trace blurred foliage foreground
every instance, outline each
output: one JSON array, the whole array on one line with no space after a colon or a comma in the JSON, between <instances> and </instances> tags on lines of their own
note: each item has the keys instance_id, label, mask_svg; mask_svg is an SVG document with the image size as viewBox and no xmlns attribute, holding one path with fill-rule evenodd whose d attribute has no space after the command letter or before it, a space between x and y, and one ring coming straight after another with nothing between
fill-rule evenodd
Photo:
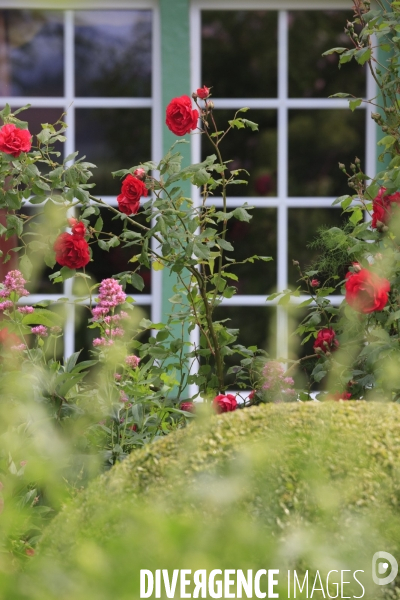
<instances>
[{"instance_id":1,"label":"blurred foliage foreground","mask_svg":"<svg viewBox=\"0 0 400 600\"><path fill-rule=\"evenodd\" d=\"M139 598L139 569L167 569L171 575L174 569L208 570L221 569L254 569L279 569L277 592L280 598L333 597L400 598L395 582L384 587L372 584L371 561L374 553L383 550L396 556L400 555L400 476L399 472L400 446L400 406L395 403L325 403L268 404L210 418L208 413L190 426L139 450L96 480L74 498L48 526L38 552L27 563L25 569L17 571L4 553L0 565L1 599L120 600ZM287 571L297 572L301 582L307 569L309 573L308 593L287 594ZM336 593L332 577L329 597L324 581L329 570L345 571L345 581L351 581ZM325 591L310 591L318 570ZM365 594L351 576L356 569ZM267 578L261 578L261 591L267 592ZM179 581L175 597L179 598Z\"/></svg>"}]
</instances>

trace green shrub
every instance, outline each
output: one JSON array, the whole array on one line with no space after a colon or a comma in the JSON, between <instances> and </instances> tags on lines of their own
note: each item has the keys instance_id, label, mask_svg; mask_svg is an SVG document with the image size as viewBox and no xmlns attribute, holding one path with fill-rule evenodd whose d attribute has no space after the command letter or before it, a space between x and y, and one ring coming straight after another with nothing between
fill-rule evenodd
<instances>
[{"instance_id":1,"label":"green shrub","mask_svg":"<svg viewBox=\"0 0 400 600\"><path fill-rule=\"evenodd\" d=\"M199 418L198 422L138 451L96 481L57 516L48 528L38 556L34 557L24 578L25 598L45 600L49 598L84 600L139 598L139 571L161 569L280 569L278 590L282 599L287 597L287 570L321 572L322 581L330 569L365 570L358 576L366 590L365 598L389 597L398 597L394 585L383 588L371 584L371 555L381 550L400 556L400 476L400 407L393 403L324 403L265 405L210 418ZM343 595L360 596L362 588L348 585ZM323 598L322 592L314 592L312 598Z\"/></svg>"}]
</instances>

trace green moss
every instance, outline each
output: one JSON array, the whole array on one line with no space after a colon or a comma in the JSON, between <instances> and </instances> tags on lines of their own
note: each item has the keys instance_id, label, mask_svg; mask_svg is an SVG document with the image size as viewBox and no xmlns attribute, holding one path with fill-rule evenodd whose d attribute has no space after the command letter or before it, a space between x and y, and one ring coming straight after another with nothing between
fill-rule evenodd
<instances>
[{"instance_id":1,"label":"green moss","mask_svg":"<svg viewBox=\"0 0 400 600\"><path fill-rule=\"evenodd\" d=\"M38 598L51 598L52 580L47 574L67 568L75 599L124 597L125 592L137 598L139 569L174 568L268 568L331 569L364 569L368 574L367 597L378 598L383 590L370 588L371 555L380 549L397 554L400 549L400 434L400 409L399 405L356 402L332 403L265 405L218 416L201 418L195 423L135 453L95 482L56 518L48 529L34 568L41 574ZM125 585L110 582L109 577L123 578Z\"/></svg>"}]
</instances>

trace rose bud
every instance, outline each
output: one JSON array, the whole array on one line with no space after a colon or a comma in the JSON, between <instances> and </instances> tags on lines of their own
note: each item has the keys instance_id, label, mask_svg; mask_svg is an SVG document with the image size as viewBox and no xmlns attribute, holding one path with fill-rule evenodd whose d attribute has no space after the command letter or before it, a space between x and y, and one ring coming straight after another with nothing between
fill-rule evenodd
<instances>
[{"instance_id":1,"label":"rose bud","mask_svg":"<svg viewBox=\"0 0 400 600\"><path fill-rule=\"evenodd\" d=\"M318 287L319 287L320 283L317 279L312 279L310 283L311 287L315 288Z\"/></svg>"},{"instance_id":2,"label":"rose bud","mask_svg":"<svg viewBox=\"0 0 400 600\"><path fill-rule=\"evenodd\" d=\"M202 88L197 89L196 94L198 97L204 100L205 99L210 95L210 89L204 85Z\"/></svg>"},{"instance_id":3,"label":"rose bud","mask_svg":"<svg viewBox=\"0 0 400 600\"><path fill-rule=\"evenodd\" d=\"M140 167L134 171L133 175L139 179L144 179L144 178L146 175L146 171L142 168Z\"/></svg>"}]
</instances>

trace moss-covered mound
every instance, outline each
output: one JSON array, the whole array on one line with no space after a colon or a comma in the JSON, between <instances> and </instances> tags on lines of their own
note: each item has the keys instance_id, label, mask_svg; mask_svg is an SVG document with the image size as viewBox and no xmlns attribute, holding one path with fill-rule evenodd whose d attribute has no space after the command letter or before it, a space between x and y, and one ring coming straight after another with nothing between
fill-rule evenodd
<instances>
[{"instance_id":1,"label":"moss-covered mound","mask_svg":"<svg viewBox=\"0 0 400 600\"><path fill-rule=\"evenodd\" d=\"M43 541L39 557L32 562L32 576L35 580L28 598L68 598L83 599L139 598L139 569L174 569L280 569L281 574L293 569L326 572L330 570L363 570L359 577L365 589L365 598L380 598L383 587L371 585L371 556L382 549L400 557L400 406L392 404L332 403L268 405L203 419L137 452L94 483L53 521ZM287 598L287 574L279 582L280 598ZM345 587L348 596L361 594L359 583ZM314 591L312 598L324 598L322 591ZM390 594L397 598L395 588L389 586ZM59 596L60 581L66 593Z\"/></svg>"}]
</instances>

